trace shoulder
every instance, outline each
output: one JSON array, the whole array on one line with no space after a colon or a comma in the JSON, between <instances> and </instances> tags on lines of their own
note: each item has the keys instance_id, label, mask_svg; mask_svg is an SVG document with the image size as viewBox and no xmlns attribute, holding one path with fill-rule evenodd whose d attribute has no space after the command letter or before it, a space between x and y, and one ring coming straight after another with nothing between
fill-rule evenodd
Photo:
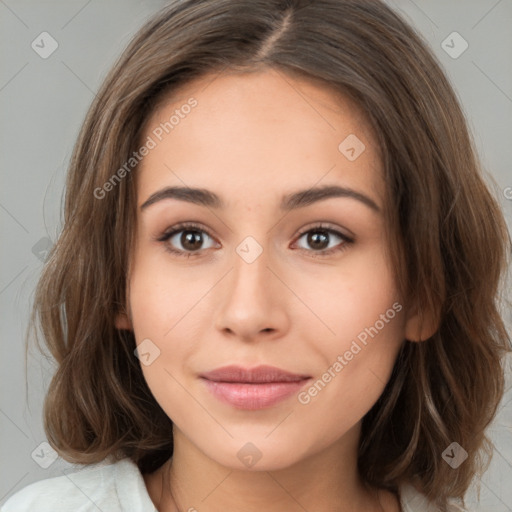
<instances>
[{"instance_id":1,"label":"shoulder","mask_svg":"<svg viewBox=\"0 0 512 512\"><path fill-rule=\"evenodd\" d=\"M0 509L0 512L68 512L76 509L85 512L101 510L112 512L130 511L151 512L155 510L145 486L143 478L136 464L129 459L123 459L116 462L104 461L98 464L86 466L77 471L65 471L62 475L46 479L30 484L10 497Z\"/></svg>"},{"instance_id":2,"label":"shoulder","mask_svg":"<svg viewBox=\"0 0 512 512\"><path fill-rule=\"evenodd\" d=\"M403 512L439 512L439 509L422 494L416 490L411 484L405 484L400 489L400 501ZM471 512L470 510L462 508L462 507L454 502L449 501L448 505L447 512Z\"/></svg>"}]
</instances>

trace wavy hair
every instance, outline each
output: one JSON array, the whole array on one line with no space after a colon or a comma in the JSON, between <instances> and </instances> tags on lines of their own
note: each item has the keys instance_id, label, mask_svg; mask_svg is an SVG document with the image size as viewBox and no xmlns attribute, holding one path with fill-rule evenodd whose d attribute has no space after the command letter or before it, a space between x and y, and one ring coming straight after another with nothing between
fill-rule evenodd
<instances>
[{"instance_id":1,"label":"wavy hair","mask_svg":"<svg viewBox=\"0 0 512 512\"><path fill-rule=\"evenodd\" d=\"M443 511L449 497L462 499L474 475L484 470L484 453L490 454L485 430L495 415L504 387L503 355L511 350L511 342L500 313L501 291L510 251L510 239L501 210L489 189L458 99L427 43L398 14L378 0L181 0L170 3L140 29L107 75L88 112L72 154L67 180L63 230L45 265L37 287L31 321L38 343L41 337L58 365L44 402L44 425L50 445L68 462L95 463L109 456L131 458L143 473L154 471L173 454L172 423L149 391L136 356L133 332L115 329L114 316L125 308L126 282L135 225L135 168L99 199L98 191L140 146L143 128L154 109L179 87L208 73L225 71L245 73L268 69L316 81L357 103L370 124L381 155L386 191L386 216L396 280L406 306L436 317L439 327L432 337L417 343L405 340L384 393L363 419L358 466L363 479L371 485L396 492L402 483L411 482ZM456 471L442 460L442 451L455 440L470 454Z\"/></svg>"}]
</instances>

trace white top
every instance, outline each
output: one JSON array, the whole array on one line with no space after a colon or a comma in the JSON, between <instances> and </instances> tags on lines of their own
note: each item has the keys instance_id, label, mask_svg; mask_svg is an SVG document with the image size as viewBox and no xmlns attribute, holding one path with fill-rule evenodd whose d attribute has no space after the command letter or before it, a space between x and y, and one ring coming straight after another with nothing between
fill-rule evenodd
<instances>
[{"instance_id":1,"label":"white top","mask_svg":"<svg viewBox=\"0 0 512 512\"><path fill-rule=\"evenodd\" d=\"M56 477L46 479L30 484L10 497L1 508L0 512L95 512L99 510L107 512L157 512L147 491L143 477L135 463L127 458L116 462L106 460L97 464L86 466L81 470ZM426 499L411 486L403 486L400 493L403 512L439 512ZM453 512L463 510L453 505Z\"/></svg>"}]
</instances>

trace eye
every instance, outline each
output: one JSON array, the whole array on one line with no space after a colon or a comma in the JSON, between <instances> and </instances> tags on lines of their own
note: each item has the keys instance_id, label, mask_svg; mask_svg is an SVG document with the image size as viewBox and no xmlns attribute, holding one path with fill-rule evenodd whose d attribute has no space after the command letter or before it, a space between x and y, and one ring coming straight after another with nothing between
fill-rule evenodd
<instances>
[{"instance_id":1,"label":"eye","mask_svg":"<svg viewBox=\"0 0 512 512\"><path fill-rule=\"evenodd\" d=\"M166 250L174 255L186 257L198 256L205 250L214 247L213 238L204 228L197 224L193 223L181 223L171 228L158 237L157 241L162 242ZM304 239L305 243L314 249L312 250L306 247L299 247L300 249L311 253L311 256L318 257L327 256L333 253L339 252L347 248L350 244L354 243L354 239L344 234L337 230L323 224L319 224L304 231L299 235L298 240ZM210 239L210 244L204 245Z\"/></svg>"},{"instance_id":2,"label":"eye","mask_svg":"<svg viewBox=\"0 0 512 512\"><path fill-rule=\"evenodd\" d=\"M300 235L298 240L304 239L305 243L306 244L313 248L313 252L306 247L300 247L301 249L313 253L312 256L327 256L331 254L345 249L354 242L354 239L334 229L321 224L303 231ZM335 243L337 238L339 243Z\"/></svg>"},{"instance_id":3,"label":"eye","mask_svg":"<svg viewBox=\"0 0 512 512\"><path fill-rule=\"evenodd\" d=\"M166 250L176 255L187 257L199 255L201 251L212 247L212 245L205 247L204 244L207 239L214 240L207 231L198 225L191 223L184 223L174 226L156 239L164 244Z\"/></svg>"}]
</instances>

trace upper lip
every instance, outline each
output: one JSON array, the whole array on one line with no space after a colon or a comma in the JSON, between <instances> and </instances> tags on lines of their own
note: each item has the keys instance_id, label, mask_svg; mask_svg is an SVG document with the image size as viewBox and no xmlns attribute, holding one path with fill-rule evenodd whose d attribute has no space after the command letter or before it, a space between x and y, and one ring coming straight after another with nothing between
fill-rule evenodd
<instances>
[{"instance_id":1,"label":"upper lip","mask_svg":"<svg viewBox=\"0 0 512 512\"><path fill-rule=\"evenodd\" d=\"M273 366L262 365L252 368L245 368L235 365L232 365L219 368L201 374L199 376L212 381L221 382L237 382L260 383L283 382L295 382L307 379L310 375L299 374L295 374Z\"/></svg>"}]
</instances>

